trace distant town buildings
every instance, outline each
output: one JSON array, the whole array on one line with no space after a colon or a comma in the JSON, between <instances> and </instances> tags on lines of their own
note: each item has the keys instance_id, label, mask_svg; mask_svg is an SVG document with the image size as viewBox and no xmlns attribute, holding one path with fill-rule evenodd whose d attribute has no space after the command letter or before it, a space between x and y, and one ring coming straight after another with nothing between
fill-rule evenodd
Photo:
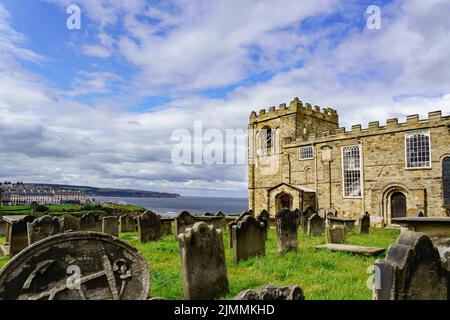
<instances>
[{"instance_id":1,"label":"distant town buildings","mask_svg":"<svg viewBox=\"0 0 450 320\"><path fill-rule=\"evenodd\" d=\"M21 183L1 183L0 188L0 204L3 206L28 205L34 202L44 205L75 204L85 204L88 198L84 192L48 187L38 187Z\"/></svg>"}]
</instances>

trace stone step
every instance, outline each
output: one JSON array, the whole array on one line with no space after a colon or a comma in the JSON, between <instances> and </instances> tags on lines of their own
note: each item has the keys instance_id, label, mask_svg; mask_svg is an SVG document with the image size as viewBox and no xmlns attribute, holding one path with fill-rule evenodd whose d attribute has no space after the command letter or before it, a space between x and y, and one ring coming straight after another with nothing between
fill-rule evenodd
<instances>
[{"instance_id":1,"label":"stone step","mask_svg":"<svg viewBox=\"0 0 450 320\"><path fill-rule=\"evenodd\" d=\"M367 256L372 256L381 254L385 252L385 248L373 247L358 246L354 245L339 244L335 244L329 243L330 244L325 244L316 246L315 248L318 249L324 249L332 251L345 252Z\"/></svg>"}]
</instances>

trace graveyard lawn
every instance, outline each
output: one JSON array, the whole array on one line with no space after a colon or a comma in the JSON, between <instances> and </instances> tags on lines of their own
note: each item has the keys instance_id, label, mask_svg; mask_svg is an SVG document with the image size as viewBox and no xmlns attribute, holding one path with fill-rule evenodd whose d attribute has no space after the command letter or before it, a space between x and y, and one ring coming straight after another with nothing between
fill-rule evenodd
<instances>
[{"instance_id":1,"label":"graveyard lawn","mask_svg":"<svg viewBox=\"0 0 450 320\"><path fill-rule=\"evenodd\" d=\"M230 291L223 299L232 299L240 292L249 288L255 288L268 284L279 286L297 284L303 289L306 299L315 300L368 300L372 299L372 293L367 286L367 282L370 275L367 270L377 260L385 256L368 257L339 252L332 252L314 249L316 245L325 243L325 236L307 237L299 231L299 250L290 252L280 256L277 252L277 247L275 229L271 227L266 245L266 256L251 258L236 265L232 264L232 251L228 247L228 232L223 229ZM127 241L140 250L148 262L151 275L151 296L169 299L183 299L182 280L178 244L172 235L165 236L159 241L140 243L138 233L122 233L121 238ZM398 229L371 229L369 235L363 235L356 233L347 234L347 244L387 248L391 244L395 242L400 233ZM0 257L0 267L4 266L9 259L6 257ZM0 243L5 240L1 238Z\"/></svg>"},{"instance_id":2,"label":"graveyard lawn","mask_svg":"<svg viewBox=\"0 0 450 320\"><path fill-rule=\"evenodd\" d=\"M133 211L145 211L145 209L141 207L130 205L115 204L107 205L85 205L66 204L62 205L47 205L48 211L36 213L41 216L44 215L62 215L68 213L79 217L89 211L98 210L110 210ZM2 206L0 209L0 216L9 215L26 215L31 214L31 206Z\"/></svg>"}]
</instances>

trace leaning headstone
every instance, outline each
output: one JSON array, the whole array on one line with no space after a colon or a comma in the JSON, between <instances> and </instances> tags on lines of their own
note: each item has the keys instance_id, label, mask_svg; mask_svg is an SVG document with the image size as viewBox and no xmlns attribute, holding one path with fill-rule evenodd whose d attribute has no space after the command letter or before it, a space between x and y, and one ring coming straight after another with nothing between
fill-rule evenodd
<instances>
[{"instance_id":1,"label":"leaning headstone","mask_svg":"<svg viewBox=\"0 0 450 320\"><path fill-rule=\"evenodd\" d=\"M132 216L128 214L124 214L119 217L119 224L120 232L124 233L125 232L134 232L136 229L134 221L133 216Z\"/></svg>"},{"instance_id":2,"label":"leaning headstone","mask_svg":"<svg viewBox=\"0 0 450 320\"><path fill-rule=\"evenodd\" d=\"M84 214L80 219L80 226L79 230L82 231L88 231L101 232L102 230L102 222L101 217L97 214L93 212L91 212Z\"/></svg>"},{"instance_id":3,"label":"leaning headstone","mask_svg":"<svg viewBox=\"0 0 450 320\"><path fill-rule=\"evenodd\" d=\"M60 216L60 220L63 232L67 232L72 231L70 232L79 231L80 225L80 219L76 217L69 214L66 214L61 217Z\"/></svg>"},{"instance_id":4,"label":"leaning headstone","mask_svg":"<svg viewBox=\"0 0 450 320\"><path fill-rule=\"evenodd\" d=\"M184 298L188 300L209 299L216 299L228 293L229 289L222 233L220 229L216 229L202 222L198 222L178 236L182 270Z\"/></svg>"},{"instance_id":5,"label":"leaning headstone","mask_svg":"<svg viewBox=\"0 0 450 320\"><path fill-rule=\"evenodd\" d=\"M102 218L102 232L105 233L109 234L113 236L118 237L119 235L119 220L117 216L108 216Z\"/></svg>"},{"instance_id":6,"label":"leaning headstone","mask_svg":"<svg viewBox=\"0 0 450 320\"><path fill-rule=\"evenodd\" d=\"M236 296L233 300L305 300L305 297L303 291L298 285L279 287L268 285L255 290L250 289L243 291Z\"/></svg>"},{"instance_id":7,"label":"leaning headstone","mask_svg":"<svg viewBox=\"0 0 450 320\"><path fill-rule=\"evenodd\" d=\"M18 254L0 271L0 300L144 300L148 297L150 286L150 280L147 262L139 251L126 242L106 234L89 232L68 232L49 237L29 247Z\"/></svg>"},{"instance_id":8,"label":"leaning headstone","mask_svg":"<svg viewBox=\"0 0 450 320\"><path fill-rule=\"evenodd\" d=\"M314 213L309 219L308 217L307 228L307 235L310 236L319 236L324 232L325 224L325 219L321 218L318 213Z\"/></svg>"},{"instance_id":9,"label":"leaning headstone","mask_svg":"<svg viewBox=\"0 0 450 320\"><path fill-rule=\"evenodd\" d=\"M186 211L182 211L175 219L174 224L174 229L175 239L178 239L178 235L184 233L185 229L192 226L195 222L195 217L190 214L190 213Z\"/></svg>"},{"instance_id":10,"label":"leaning headstone","mask_svg":"<svg viewBox=\"0 0 450 320\"><path fill-rule=\"evenodd\" d=\"M364 234L369 234L370 230L370 215L368 212L364 212L366 213L362 214L359 220L359 233Z\"/></svg>"},{"instance_id":11,"label":"leaning headstone","mask_svg":"<svg viewBox=\"0 0 450 320\"><path fill-rule=\"evenodd\" d=\"M246 216L252 216L252 213L249 211L244 211L233 221L227 224L228 234L228 242L229 248L232 248L233 246L233 238L232 227L234 226L241 220Z\"/></svg>"},{"instance_id":12,"label":"leaning headstone","mask_svg":"<svg viewBox=\"0 0 450 320\"><path fill-rule=\"evenodd\" d=\"M299 224L302 231L305 235L307 232L307 224L308 218L312 216L315 212L312 206L308 206L300 213Z\"/></svg>"},{"instance_id":13,"label":"leaning headstone","mask_svg":"<svg viewBox=\"0 0 450 320\"><path fill-rule=\"evenodd\" d=\"M338 244L342 244L346 242L345 230L343 226L336 226L332 228L327 226L325 231L326 237L326 241L327 243Z\"/></svg>"},{"instance_id":14,"label":"leaning headstone","mask_svg":"<svg viewBox=\"0 0 450 320\"><path fill-rule=\"evenodd\" d=\"M146 211L145 213L137 217L138 226L138 230L141 242L155 241L161 239L163 235L163 231L160 219L160 216L155 213L151 211Z\"/></svg>"},{"instance_id":15,"label":"leaning headstone","mask_svg":"<svg viewBox=\"0 0 450 320\"><path fill-rule=\"evenodd\" d=\"M434 246L428 235L420 232L405 231L400 234L397 242L389 247L385 260L377 260L375 264L375 284L373 292L375 300L450 300L450 291L449 287L450 279L450 274L443 264L440 257L438 249Z\"/></svg>"},{"instance_id":16,"label":"leaning headstone","mask_svg":"<svg viewBox=\"0 0 450 320\"><path fill-rule=\"evenodd\" d=\"M27 225L28 241L28 246L38 241L46 238L63 232L60 219L58 217L54 217L47 215L34 220Z\"/></svg>"},{"instance_id":17,"label":"leaning headstone","mask_svg":"<svg viewBox=\"0 0 450 320\"><path fill-rule=\"evenodd\" d=\"M290 250L296 250L298 247L298 220L296 214L288 209L284 208L277 212L275 217L276 219L277 243L278 243L278 253L282 253L286 252Z\"/></svg>"},{"instance_id":18,"label":"leaning headstone","mask_svg":"<svg viewBox=\"0 0 450 320\"><path fill-rule=\"evenodd\" d=\"M245 217L236 223L232 228L233 250L233 261L236 265L240 260L244 260L256 256L265 255L266 226L266 222L261 222L250 215Z\"/></svg>"}]
</instances>

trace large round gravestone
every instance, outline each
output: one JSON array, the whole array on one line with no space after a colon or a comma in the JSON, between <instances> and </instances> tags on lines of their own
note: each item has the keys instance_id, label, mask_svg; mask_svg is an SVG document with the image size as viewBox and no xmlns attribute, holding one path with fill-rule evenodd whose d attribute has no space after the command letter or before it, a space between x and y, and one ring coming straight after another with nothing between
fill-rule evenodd
<instances>
[{"instance_id":1,"label":"large round gravestone","mask_svg":"<svg viewBox=\"0 0 450 320\"><path fill-rule=\"evenodd\" d=\"M147 299L150 288L150 281L147 263L139 251L124 241L105 234L93 232L72 232L52 236L35 243L19 253L0 271L0 299L15 300L40 300L136 300Z\"/></svg>"}]
</instances>

